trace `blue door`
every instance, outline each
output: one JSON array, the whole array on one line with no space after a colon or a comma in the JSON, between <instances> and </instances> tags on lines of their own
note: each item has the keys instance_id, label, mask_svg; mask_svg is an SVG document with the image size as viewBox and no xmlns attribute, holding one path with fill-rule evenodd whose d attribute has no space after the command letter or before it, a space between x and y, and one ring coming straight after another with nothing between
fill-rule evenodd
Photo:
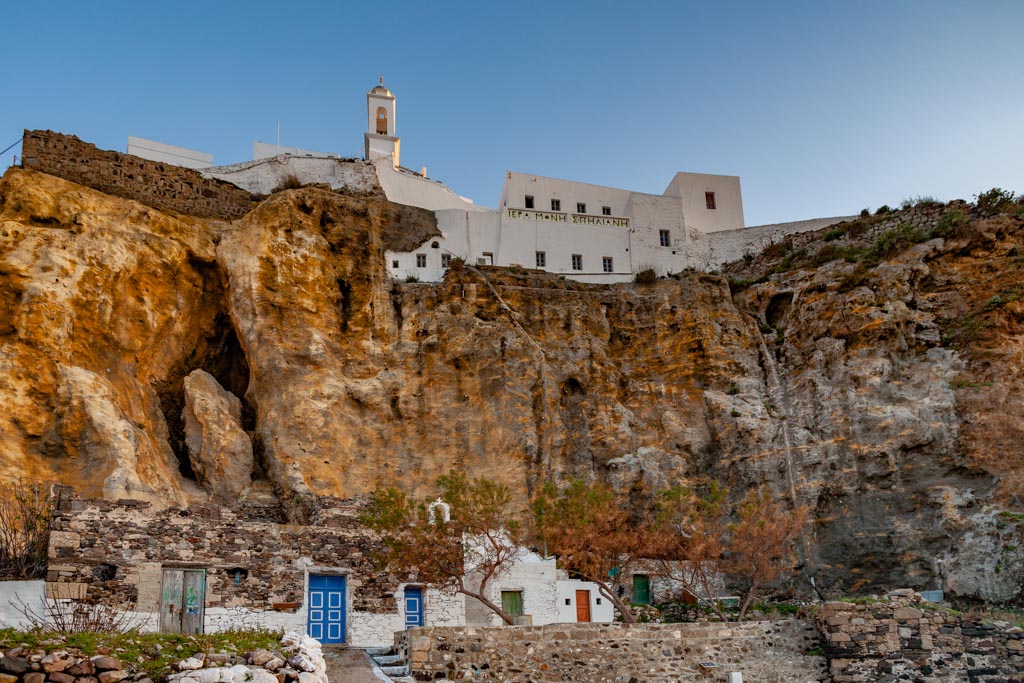
<instances>
[{"instance_id":1,"label":"blue door","mask_svg":"<svg viewBox=\"0 0 1024 683\"><path fill-rule=\"evenodd\" d=\"M405 587L405 625L407 629L416 627L423 626L423 616L422 589L417 587Z\"/></svg>"},{"instance_id":2,"label":"blue door","mask_svg":"<svg viewBox=\"0 0 1024 683\"><path fill-rule=\"evenodd\" d=\"M309 582L307 622L307 634L323 643L345 643L345 626L346 584L344 576L322 575L309 575Z\"/></svg>"}]
</instances>

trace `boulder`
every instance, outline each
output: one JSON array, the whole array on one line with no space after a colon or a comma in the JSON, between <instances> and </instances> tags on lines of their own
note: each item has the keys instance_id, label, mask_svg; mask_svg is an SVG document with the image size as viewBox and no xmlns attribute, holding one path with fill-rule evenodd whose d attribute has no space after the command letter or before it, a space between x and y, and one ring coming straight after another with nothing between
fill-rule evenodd
<instances>
[{"instance_id":1,"label":"boulder","mask_svg":"<svg viewBox=\"0 0 1024 683\"><path fill-rule=\"evenodd\" d=\"M212 375L198 368L184 378L185 407L182 414L185 430L185 441L193 469L199 481L214 499L226 502L235 500L250 485L253 462L252 442L241 426L241 402L238 397L224 389Z\"/></svg>"}]
</instances>

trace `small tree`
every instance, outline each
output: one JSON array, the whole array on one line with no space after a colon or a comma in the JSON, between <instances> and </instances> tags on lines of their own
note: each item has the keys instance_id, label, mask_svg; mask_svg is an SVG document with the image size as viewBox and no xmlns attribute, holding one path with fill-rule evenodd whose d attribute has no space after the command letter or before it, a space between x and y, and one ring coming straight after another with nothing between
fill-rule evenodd
<instances>
[{"instance_id":1,"label":"small tree","mask_svg":"<svg viewBox=\"0 0 1024 683\"><path fill-rule=\"evenodd\" d=\"M737 620L742 621L759 590L776 580L796 563L795 542L806 526L808 511L805 505L791 510L772 499L771 492L766 488L750 489L732 512L726 504L727 490L719 489L713 482L703 497L685 488L670 489L661 495L657 527L653 535L662 550L658 554L661 575L681 582L686 590L705 599L718 616L724 620L728 618L720 604L712 599L719 588L721 573L739 579L748 585L741 603ZM734 516L736 521L729 523L730 516Z\"/></svg>"},{"instance_id":2,"label":"small tree","mask_svg":"<svg viewBox=\"0 0 1024 683\"><path fill-rule=\"evenodd\" d=\"M381 560L391 571L416 575L419 579L440 589L463 594L478 600L511 626L514 618L488 597L488 587L523 556L521 527L512 508L512 495L507 486L482 478L470 481L462 474L450 474L437 479L441 494L439 501L412 501L401 491L391 488L376 491L361 520L381 535L384 548Z\"/></svg>"},{"instance_id":3,"label":"small tree","mask_svg":"<svg viewBox=\"0 0 1024 683\"><path fill-rule=\"evenodd\" d=\"M575 480L561 492L552 484L546 484L534 500L535 534L547 551L557 556L562 568L596 584L600 593L618 609L624 622L633 624L636 620L629 606L619 595L619 591L634 565L644 557L650 523L645 519L636 520L631 517L627 500L603 483L589 484L581 480Z\"/></svg>"},{"instance_id":4,"label":"small tree","mask_svg":"<svg viewBox=\"0 0 1024 683\"><path fill-rule=\"evenodd\" d=\"M45 573L48 558L49 526L53 510L53 503L46 487L42 484L30 484L22 480L17 480L7 486L0 500L0 577L11 579L29 579L41 576Z\"/></svg>"},{"instance_id":5,"label":"small tree","mask_svg":"<svg viewBox=\"0 0 1024 683\"><path fill-rule=\"evenodd\" d=\"M743 620L758 590L776 580L783 572L793 568L797 561L795 543L807 524L808 509L805 505L790 510L773 499L769 490L765 487L759 489L751 489L738 505L737 514L738 520L728 528L730 533L729 557L727 571L746 580L749 584L746 596L741 605L738 620Z\"/></svg>"}]
</instances>

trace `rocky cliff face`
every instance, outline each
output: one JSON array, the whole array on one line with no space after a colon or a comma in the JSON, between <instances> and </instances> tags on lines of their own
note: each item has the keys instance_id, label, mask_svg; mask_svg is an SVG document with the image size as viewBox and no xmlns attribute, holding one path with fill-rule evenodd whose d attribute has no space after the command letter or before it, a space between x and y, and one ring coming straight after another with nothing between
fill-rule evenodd
<instances>
[{"instance_id":1,"label":"rocky cliff face","mask_svg":"<svg viewBox=\"0 0 1024 683\"><path fill-rule=\"evenodd\" d=\"M919 238L855 263L842 259L803 264L825 244L854 256L894 226L871 221L825 243L821 234L733 267L733 278L692 272L651 285L586 286L545 274L455 267L441 284L391 283L382 252L399 240L420 242L436 229L429 214L390 203L378 195L349 197L315 187L276 193L239 221L223 222L170 215L32 171L12 169L0 184L0 412L0 476L69 482L86 495L143 498L165 503L231 498L292 505L311 493L348 496L391 484L426 494L438 475L454 468L508 482L523 498L545 477L600 476L639 496L673 483L713 476L741 489L766 482L782 497L813 505L818 523L804 541L805 573L826 594L898 585L931 587L940 579L959 594L1006 600L1021 592L1019 523L1012 514L1022 503L1021 324L1022 222L1018 215L972 215L943 237L923 238L948 210L917 210L905 218L921 222Z\"/></svg>"}]
</instances>

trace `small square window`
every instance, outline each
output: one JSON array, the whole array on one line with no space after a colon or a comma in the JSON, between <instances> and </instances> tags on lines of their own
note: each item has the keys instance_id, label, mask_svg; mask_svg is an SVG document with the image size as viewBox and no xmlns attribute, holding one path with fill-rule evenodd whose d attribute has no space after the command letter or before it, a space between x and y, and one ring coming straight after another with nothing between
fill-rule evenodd
<instances>
[{"instance_id":1,"label":"small square window","mask_svg":"<svg viewBox=\"0 0 1024 683\"><path fill-rule=\"evenodd\" d=\"M427 259L426 254L416 254L416 263L417 267L421 268L426 267L427 263Z\"/></svg>"},{"instance_id":2,"label":"small square window","mask_svg":"<svg viewBox=\"0 0 1024 683\"><path fill-rule=\"evenodd\" d=\"M670 236L670 230L660 230L659 232L660 246L667 247L671 245Z\"/></svg>"},{"instance_id":3,"label":"small square window","mask_svg":"<svg viewBox=\"0 0 1024 683\"><path fill-rule=\"evenodd\" d=\"M606 216L608 216L612 215L611 208L612 207L606 206L602 206L602 214Z\"/></svg>"},{"instance_id":4,"label":"small square window","mask_svg":"<svg viewBox=\"0 0 1024 683\"><path fill-rule=\"evenodd\" d=\"M715 194L714 192L705 192L706 206L707 209L712 210L716 209Z\"/></svg>"},{"instance_id":5,"label":"small square window","mask_svg":"<svg viewBox=\"0 0 1024 683\"><path fill-rule=\"evenodd\" d=\"M397 260L393 260L392 263L392 268L399 268L399 261Z\"/></svg>"},{"instance_id":6,"label":"small square window","mask_svg":"<svg viewBox=\"0 0 1024 683\"><path fill-rule=\"evenodd\" d=\"M577 203L577 213L581 214L586 213L586 204L584 203Z\"/></svg>"},{"instance_id":7,"label":"small square window","mask_svg":"<svg viewBox=\"0 0 1024 683\"><path fill-rule=\"evenodd\" d=\"M565 605L569 606L570 604L571 606L571 598L566 598L565 601Z\"/></svg>"},{"instance_id":8,"label":"small square window","mask_svg":"<svg viewBox=\"0 0 1024 683\"><path fill-rule=\"evenodd\" d=\"M613 272L613 257L602 257L602 264L603 272L608 273Z\"/></svg>"},{"instance_id":9,"label":"small square window","mask_svg":"<svg viewBox=\"0 0 1024 683\"><path fill-rule=\"evenodd\" d=\"M596 598L596 603L597 605L601 605L602 603L602 599L600 598Z\"/></svg>"},{"instance_id":10,"label":"small square window","mask_svg":"<svg viewBox=\"0 0 1024 683\"><path fill-rule=\"evenodd\" d=\"M541 268L546 268L546 252L542 251L536 251L536 267Z\"/></svg>"},{"instance_id":11,"label":"small square window","mask_svg":"<svg viewBox=\"0 0 1024 683\"><path fill-rule=\"evenodd\" d=\"M449 268L451 263L451 258L452 258L451 254L442 254L441 259L441 263L443 268Z\"/></svg>"},{"instance_id":12,"label":"small square window","mask_svg":"<svg viewBox=\"0 0 1024 683\"><path fill-rule=\"evenodd\" d=\"M559 211L561 210L560 205L560 200L558 199L552 199L551 202L551 210L554 211Z\"/></svg>"},{"instance_id":13,"label":"small square window","mask_svg":"<svg viewBox=\"0 0 1024 683\"><path fill-rule=\"evenodd\" d=\"M530 195L525 195L525 208L530 209L534 209L534 197Z\"/></svg>"},{"instance_id":14,"label":"small square window","mask_svg":"<svg viewBox=\"0 0 1024 683\"><path fill-rule=\"evenodd\" d=\"M582 254L572 254L571 258L572 268L573 270L580 271L582 270Z\"/></svg>"}]
</instances>

